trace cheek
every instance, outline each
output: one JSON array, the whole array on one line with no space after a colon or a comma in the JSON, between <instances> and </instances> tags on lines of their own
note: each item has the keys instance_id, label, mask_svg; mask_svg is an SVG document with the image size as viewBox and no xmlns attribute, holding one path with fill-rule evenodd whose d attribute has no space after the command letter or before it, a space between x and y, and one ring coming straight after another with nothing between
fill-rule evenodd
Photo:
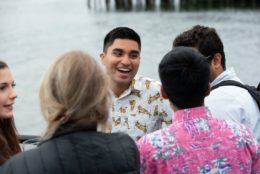
<instances>
[{"instance_id":1,"label":"cheek","mask_svg":"<svg viewBox=\"0 0 260 174\"><path fill-rule=\"evenodd\" d=\"M0 94L0 105L2 105L3 104L5 100L5 96L2 94Z\"/></svg>"},{"instance_id":2,"label":"cheek","mask_svg":"<svg viewBox=\"0 0 260 174\"><path fill-rule=\"evenodd\" d=\"M117 60L110 58L112 59L108 59L103 62L106 67L113 67L117 65L118 61Z\"/></svg>"},{"instance_id":3,"label":"cheek","mask_svg":"<svg viewBox=\"0 0 260 174\"><path fill-rule=\"evenodd\" d=\"M136 72L139 68L140 63L139 63L135 65L136 70Z\"/></svg>"},{"instance_id":4,"label":"cheek","mask_svg":"<svg viewBox=\"0 0 260 174\"><path fill-rule=\"evenodd\" d=\"M5 118L3 108L1 104L0 107L0 118Z\"/></svg>"},{"instance_id":5,"label":"cheek","mask_svg":"<svg viewBox=\"0 0 260 174\"><path fill-rule=\"evenodd\" d=\"M140 64L140 60L136 60L138 61L133 62L134 67L137 69L138 69Z\"/></svg>"}]
</instances>

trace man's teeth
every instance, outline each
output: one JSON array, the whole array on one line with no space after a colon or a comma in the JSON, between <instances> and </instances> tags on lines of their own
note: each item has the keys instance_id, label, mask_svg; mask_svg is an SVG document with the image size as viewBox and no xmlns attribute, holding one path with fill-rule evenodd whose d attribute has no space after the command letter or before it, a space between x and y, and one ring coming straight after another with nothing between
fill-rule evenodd
<instances>
[{"instance_id":1,"label":"man's teeth","mask_svg":"<svg viewBox=\"0 0 260 174\"><path fill-rule=\"evenodd\" d=\"M125 72L129 72L131 70L123 68L120 68L117 70Z\"/></svg>"}]
</instances>

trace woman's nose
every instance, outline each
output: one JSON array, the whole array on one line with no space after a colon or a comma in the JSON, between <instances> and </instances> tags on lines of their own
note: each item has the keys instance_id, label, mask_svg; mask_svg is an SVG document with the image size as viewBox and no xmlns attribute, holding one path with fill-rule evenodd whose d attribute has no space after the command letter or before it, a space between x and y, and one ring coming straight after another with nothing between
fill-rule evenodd
<instances>
[{"instance_id":1,"label":"woman's nose","mask_svg":"<svg viewBox=\"0 0 260 174\"><path fill-rule=\"evenodd\" d=\"M9 97L13 99L17 98L17 94L15 90L13 89L15 88L11 88L10 95Z\"/></svg>"}]
</instances>

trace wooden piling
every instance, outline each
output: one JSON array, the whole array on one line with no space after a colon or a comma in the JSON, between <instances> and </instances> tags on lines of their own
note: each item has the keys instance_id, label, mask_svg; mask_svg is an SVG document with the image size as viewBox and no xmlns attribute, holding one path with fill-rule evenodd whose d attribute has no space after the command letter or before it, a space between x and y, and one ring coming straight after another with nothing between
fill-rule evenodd
<instances>
[{"instance_id":1,"label":"wooden piling","mask_svg":"<svg viewBox=\"0 0 260 174\"><path fill-rule=\"evenodd\" d=\"M121 11L140 10L157 10L159 6L160 11L161 10L186 10L195 10L208 9L231 8L249 8L253 9L260 8L260 1L256 0L88 0L86 1L87 5L87 8L91 10L92 9L97 10L104 9L108 11L112 8L117 11L117 10ZM178 3L175 2L178 1ZM178 7L175 6L178 5ZM102 6L104 7L99 7ZM112 7L111 6L112 3Z\"/></svg>"}]
</instances>

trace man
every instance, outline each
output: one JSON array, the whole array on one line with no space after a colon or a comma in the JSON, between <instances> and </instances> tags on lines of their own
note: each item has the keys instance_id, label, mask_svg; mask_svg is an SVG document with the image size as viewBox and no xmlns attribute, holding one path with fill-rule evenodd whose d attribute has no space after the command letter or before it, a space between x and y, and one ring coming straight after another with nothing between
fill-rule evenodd
<instances>
[{"instance_id":1,"label":"man","mask_svg":"<svg viewBox=\"0 0 260 174\"><path fill-rule=\"evenodd\" d=\"M248 91L242 88L234 86L223 86L213 90L209 96L205 98L205 105L209 107L214 116L223 119L233 120L242 123L251 129L260 144L260 112L258 107L256 103ZM207 57L209 62L211 66L211 78L210 76L211 87L223 81L228 80L234 80L240 82L241 81L237 76L233 68L226 69L224 48L222 42L215 29L203 26L196 25L191 29L184 32L177 36L173 42L173 47L180 46L187 46L192 47L200 51L203 55Z\"/></svg>"},{"instance_id":2,"label":"man","mask_svg":"<svg viewBox=\"0 0 260 174\"><path fill-rule=\"evenodd\" d=\"M159 93L160 89L160 83L142 76L136 75L139 67L140 61L141 41L139 35L132 29L125 27L119 27L113 29L105 36L104 40L103 51L100 55L101 61L105 66L110 79L110 86L113 93L113 104L111 114L112 128L112 132L119 132L117 131L128 133L134 140L138 140L142 136L147 133L155 131L162 127L162 123L171 123L171 118L172 112L167 101L165 101L161 98Z\"/></svg>"},{"instance_id":3,"label":"man","mask_svg":"<svg viewBox=\"0 0 260 174\"><path fill-rule=\"evenodd\" d=\"M203 174L210 173L218 173L255 174L260 172L260 148L251 132L246 126L232 121L228 121L212 117L211 112L204 105L204 98L209 94L210 90L209 77L210 79L210 67L205 57L196 50L189 47L177 47L164 56L159 66L159 73L162 84L161 92L163 97L169 100L174 111L174 121L169 127L156 131L141 138L137 143L140 152L141 168L141 173L146 174L158 174L187 173L192 174L199 173Z\"/></svg>"}]
</instances>

